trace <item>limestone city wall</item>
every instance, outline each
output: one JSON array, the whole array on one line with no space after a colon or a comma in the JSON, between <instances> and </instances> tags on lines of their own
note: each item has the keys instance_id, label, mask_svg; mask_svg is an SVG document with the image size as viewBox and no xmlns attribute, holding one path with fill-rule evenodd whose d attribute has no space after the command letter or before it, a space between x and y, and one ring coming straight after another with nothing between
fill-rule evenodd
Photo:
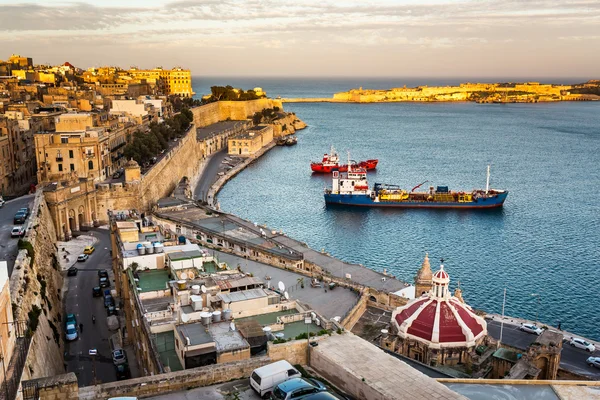
<instances>
[{"instance_id":1,"label":"limestone city wall","mask_svg":"<svg viewBox=\"0 0 600 400\"><path fill-rule=\"evenodd\" d=\"M43 310L39 315L37 328L33 335L22 376L23 380L58 374L64 372L63 355L62 311L61 294L63 279L59 271L55 243L57 239L52 219L41 189L36 195L27 232L23 240L31 243L33 250L33 263L26 250L20 250L10 282L11 296L14 309L14 321L28 321L28 314L35 305ZM42 289L43 281L46 289Z\"/></svg>"}]
</instances>

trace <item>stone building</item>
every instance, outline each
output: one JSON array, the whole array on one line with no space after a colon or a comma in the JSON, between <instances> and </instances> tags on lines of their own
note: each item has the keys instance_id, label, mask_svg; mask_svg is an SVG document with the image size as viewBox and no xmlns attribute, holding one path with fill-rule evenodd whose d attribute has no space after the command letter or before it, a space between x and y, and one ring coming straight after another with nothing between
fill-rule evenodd
<instances>
[{"instance_id":1,"label":"stone building","mask_svg":"<svg viewBox=\"0 0 600 400\"><path fill-rule=\"evenodd\" d=\"M27 193L36 182L36 166L34 152L34 148L33 133L39 130L41 126L40 122L30 118L26 118L22 112L7 111L6 115L0 115L0 194L15 196Z\"/></svg>"},{"instance_id":2,"label":"stone building","mask_svg":"<svg viewBox=\"0 0 600 400\"><path fill-rule=\"evenodd\" d=\"M152 83L153 82L157 83L161 93L165 95L175 95L183 97L191 97L195 94L192 89L191 76L190 70L176 67L170 70L159 68L148 70L141 70L134 68L127 71L128 75L135 79Z\"/></svg>"},{"instance_id":3,"label":"stone building","mask_svg":"<svg viewBox=\"0 0 600 400\"><path fill-rule=\"evenodd\" d=\"M392 315L392 331L390 335L382 338L382 345L396 352L430 365L452 365L469 363L471 359L471 354L477 346L481 344L487 335L487 325L483 318L477 316L469 306L462 301L462 297L459 291L459 297L451 295L449 285L450 279L442 264L439 270L432 275L429 287L425 279L430 272L427 256L417 277L418 293L425 288L430 288L427 292L395 310Z\"/></svg>"},{"instance_id":4,"label":"stone building","mask_svg":"<svg viewBox=\"0 0 600 400\"><path fill-rule=\"evenodd\" d=\"M273 127L271 126L260 125L258 126L249 128L248 130L233 136L228 139L228 155L234 155L249 156L254 154L264 146L273 141Z\"/></svg>"}]
</instances>

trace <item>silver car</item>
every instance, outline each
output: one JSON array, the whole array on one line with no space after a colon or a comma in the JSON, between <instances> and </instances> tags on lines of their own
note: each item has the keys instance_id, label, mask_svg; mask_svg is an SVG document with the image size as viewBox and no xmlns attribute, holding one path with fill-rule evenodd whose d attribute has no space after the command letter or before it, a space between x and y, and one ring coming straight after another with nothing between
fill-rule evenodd
<instances>
[{"instance_id":1,"label":"silver car","mask_svg":"<svg viewBox=\"0 0 600 400\"><path fill-rule=\"evenodd\" d=\"M589 366L593 366L597 368L600 368L600 357L589 357L586 361Z\"/></svg>"},{"instance_id":2,"label":"silver car","mask_svg":"<svg viewBox=\"0 0 600 400\"><path fill-rule=\"evenodd\" d=\"M522 331L535 334L539 336L543 333L543 329L534 324L528 324L522 323L519 329Z\"/></svg>"}]
</instances>

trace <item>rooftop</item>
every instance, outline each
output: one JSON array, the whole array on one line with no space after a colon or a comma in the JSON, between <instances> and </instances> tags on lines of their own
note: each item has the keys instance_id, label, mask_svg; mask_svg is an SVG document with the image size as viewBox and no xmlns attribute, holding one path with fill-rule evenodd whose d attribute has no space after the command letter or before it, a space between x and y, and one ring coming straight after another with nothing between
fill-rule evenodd
<instances>
[{"instance_id":1,"label":"rooftop","mask_svg":"<svg viewBox=\"0 0 600 400\"><path fill-rule=\"evenodd\" d=\"M209 327L209 331L216 345L217 352L224 352L249 348L249 344L242 336L238 330L232 331L230 326L230 322L222 322L218 323L212 324Z\"/></svg>"},{"instance_id":2,"label":"rooftop","mask_svg":"<svg viewBox=\"0 0 600 400\"><path fill-rule=\"evenodd\" d=\"M172 331L167 331L156 334L155 342L158 351L160 355L160 359L163 365L169 367L173 371L178 371L183 370L175 349L174 332Z\"/></svg>"},{"instance_id":3,"label":"rooftop","mask_svg":"<svg viewBox=\"0 0 600 400\"><path fill-rule=\"evenodd\" d=\"M246 121L223 121L201 128L197 128L197 140L201 141L202 140L206 139L221 133L239 126Z\"/></svg>"},{"instance_id":4,"label":"rooftop","mask_svg":"<svg viewBox=\"0 0 600 400\"><path fill-rule=\"evenodd\" d=\"M502 348L500 348L493 353L493 357L516 363L520 358L520 354L514 351L508 349Z\"/></svg>"},{"instance_id":5,"label":"rooftop","mask_svg":"<svg viewBox=\"0 0 600 400\"><path fill-rule=\"evenodd\" d=\"M189 346L193 346L205 344L214 343L212 336L206 331L206 327L199 322L194 323L180 325L177 325L176 328L181 338L189 338L190 342Z\"/></svg>"},{"instance_id":6,"label":"rooftop","mask_svg":"<svg viewBox=\"0 0 600 400\"><path fill-rule=\"evenodd\" d=\"M139 271L135 274L138 278L137 286L140 288L142 293L164 289L167 289L167 283L171 280L169 272L167 269L157 269L159 270Z\"/></svg>"},{"instance_id":7,"label":"rooftop","mask_svg":"<svg viewBox=\"0 0 600 400\"><path fill-rule=\"evenodd\" d=\"M229 293L221 293L216 296L226 303L243 301L255 299L269 296L275 294L274 292L263 289L250 289L241 291Z\"/></svg>"},{"instance_id":8,"label":"rooftop","mask_svg":"<svg viewBox=\"0 0 600 400\"><path fill-rule=\"evenodd\" d=\"M190 250L188 251L176 251L170 252L166 255L170 261L175 261L186 260L195 258L199 258L203 257L203 253L202 253L198 250Z\"/></svg>"}]
</instances>

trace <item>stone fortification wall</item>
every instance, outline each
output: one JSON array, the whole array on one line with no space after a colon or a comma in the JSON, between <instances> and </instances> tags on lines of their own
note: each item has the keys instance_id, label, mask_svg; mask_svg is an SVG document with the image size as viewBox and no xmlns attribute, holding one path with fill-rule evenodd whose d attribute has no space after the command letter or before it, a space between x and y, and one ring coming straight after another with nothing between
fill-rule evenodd
<instances>
[{"instance_id":1,"label":"stone fortification wall","mask_svg":"<svg viewBox=\"0 0 600 400\"><path fill-rule=\"evenodd\" d=\"M257 99L259 100L241 101L221 101L193 108L191 110L194 116L194 123L200 128L222 121L229 120L245 120L252 117L256 112L261 111L266 108L271 108L278 107L283 111L282 100L270 99Z\"/></svg>"},{"instance_id":2,"label":"stone fortification wall","mask_svg":"<svg viewBox=\"0 0 600 400\"><path fill-rule=\"evenodd\" d=\"M142 204L140 208L147 210L161 198L169 196L177 186L181 179L185 176L191 179L200 172L201 162L204 157L204 143L196 140L196 127L193 123L188 132L178 143L176 147L166 154L164 158L150 169L142 178L140 190L141 200Z\"/></svg>"},{"instance_id":3,"label":"stone fortification wall","mask_svg":"<svg viewBox=\"0 0 600 400\"><path fill-rule=\"evenodd\" d=\"M343 320L340 324L347 330L351 331L353 327L363 315L367 308L368 298L367 294L363 294L360 299L357 303L350 311Z\"/></svg>"},{"instance_id":4,"label":"stone fortification wall","mask_svg":"<svg viewBox=\"0 0 600 400\"><path fill-rule=\"evenodd\" d=\"M31 244L31 250L20 250L15 265L10 281L10 289L15 321L25 321L30 319L29 312L33 310L40 310L37 316L38 323L34 332L22 376L23 380L53 375L64 372L63 357L64 350L63 345L61 293L63 278L59 271L59 266L55 244L57 238L53 222L41 189L36 196L26 235L23 240Z\"/></svg>"}]
</instances>

